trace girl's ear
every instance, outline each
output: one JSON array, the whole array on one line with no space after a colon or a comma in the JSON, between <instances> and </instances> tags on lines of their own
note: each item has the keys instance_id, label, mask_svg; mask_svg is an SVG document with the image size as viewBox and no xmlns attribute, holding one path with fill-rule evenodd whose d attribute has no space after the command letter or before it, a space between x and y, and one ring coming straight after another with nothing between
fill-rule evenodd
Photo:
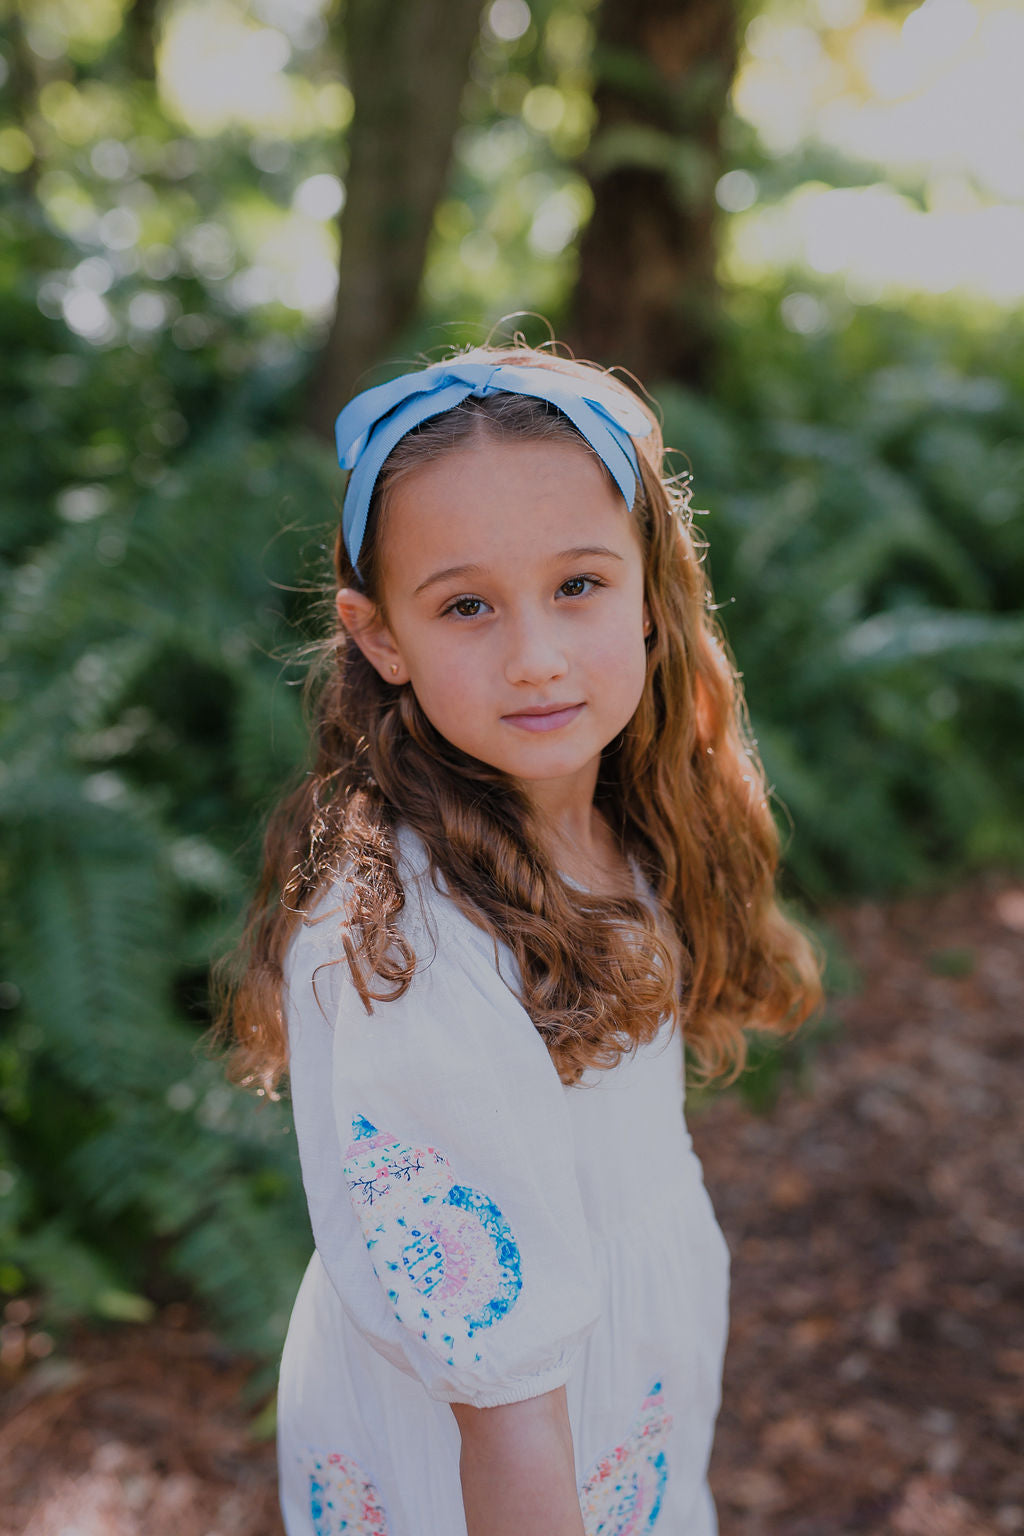
<instances>
[{"instance_id":1,"label":"girl's ear","mask_svg":"<svg viewBox=\"0 0 1024 1536\"><path fill-rule=\"evenodd\" d=\"M339 621L371 664L386 682L398 686L410 680L401 655L376 605L365 595L349 588L341 588L336 595L335 604Z\"/></svg>"}]
</instances>

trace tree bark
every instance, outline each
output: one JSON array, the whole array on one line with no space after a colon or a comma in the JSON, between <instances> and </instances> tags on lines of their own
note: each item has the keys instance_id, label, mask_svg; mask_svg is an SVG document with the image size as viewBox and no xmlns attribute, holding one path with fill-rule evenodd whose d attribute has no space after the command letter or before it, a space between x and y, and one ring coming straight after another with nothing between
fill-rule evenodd
<instances>
[{"instance_id":1,"label":"tree bark","mask_svg":"<svg viewBox=\"0 0 1024 1536\"><path fill-rule=\"evenodd\" d=\"M604 0L598 19L595 53L597 128L584 164L596 199L594 214L582 238L569 338L579 354L628 368L645 381L673 378L697 385L707 382L713 357L718 294L715 276L715 184L721 171L720 124L739 54L734 0Z\"/></svg>"},{"instance_id":2,"label":"tree bark","mask_svg":"<svg viewBox=\"0 0 1024 1536\"><path fill-rule=\"evenodd\" d=\"M309 426L330 438L335 416L367 370L394 346L414 313L436 204L445 184L472 50L479 31L481 0L349 0L346 9L346 53L356 109L350 131L346 203L342 213L338 300L332 327L314 375L308 410Z\"/></svg>"}]
</instances>

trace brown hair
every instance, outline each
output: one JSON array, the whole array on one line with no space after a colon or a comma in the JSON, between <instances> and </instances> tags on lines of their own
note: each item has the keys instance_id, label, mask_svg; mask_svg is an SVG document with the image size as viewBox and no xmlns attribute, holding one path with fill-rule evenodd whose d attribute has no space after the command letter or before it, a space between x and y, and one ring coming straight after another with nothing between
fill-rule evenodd
<instances>
[{"instance_id":1,"label":"brown hair","mask_svg":"<svg viewBox=\"0 0 1024 1536\"><path fill-rule=\"evenodd\" d=\"M342 627L314 647L323 665L309 674L314 750L312 767L269 817L262 874L238 949L215 967L218 1033L234 1037L233 1076L272 1089L287 1066L287 1031L282 1009L283 959L300 914L322 888L344 875L346 919L339 945L367 1011L405 993L417 962L399 924L404 901L394 837L399 823L414 829L457 906L479 927L510 950L518 967L519 995L566 1083L653 1038L665 1016L676 1018L702 1077L738 1072L745 1058L744 1029L794 1030L820 1001L818 962L805 933L781 912L774 893L779 844L737 677L715 621L700 542L694 535L687 480L664 475L661 429L650 411L653 431L636 442L642 477L633 510L644 555L646 599L652 622L644 694L629 727L603 752L596 801L624 853L636 858L657 898L657 915L639 900L598 898L568 886L537 843L526 798L505 774L461 753L433 729L410 687L385 683ZM389 455L375 489L357 577L338 531L333 555L337 586L357 586L378 606L381 535L393 486L429 459L490 435L586 442L560 411L530 397L502 394L466 402L408 433ZM467 360L513 362L589 377L589 365L515 345L473 349ZM602 375L636 404L636 396L611 375Z\"/></svg>"}]
</instances>

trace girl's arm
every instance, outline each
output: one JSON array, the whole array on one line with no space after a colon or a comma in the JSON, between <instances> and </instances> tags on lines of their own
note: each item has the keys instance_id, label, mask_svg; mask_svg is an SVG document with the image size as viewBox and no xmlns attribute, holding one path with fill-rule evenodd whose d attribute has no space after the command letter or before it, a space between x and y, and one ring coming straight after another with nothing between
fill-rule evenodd
<instances>
[{"instance_id":1,"label":"girl's arm","mask_svg":"<svg viewBox=\"0 0 1024 1536\"><path fill-rule=\"evenodd\" d=\"M499 1407L479 1408L452 1402L451 1406L462 1436L460 1471L468 1536L585 1536L575 1476L573 1446L564 1386L536 1397Z\"/></svg>"}]
</instances>

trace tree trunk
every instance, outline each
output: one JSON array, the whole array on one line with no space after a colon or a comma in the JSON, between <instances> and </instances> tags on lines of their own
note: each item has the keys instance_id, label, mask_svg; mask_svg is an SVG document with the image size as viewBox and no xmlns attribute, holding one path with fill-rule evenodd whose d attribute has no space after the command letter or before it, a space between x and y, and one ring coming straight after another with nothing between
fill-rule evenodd
<instances>
[{"instance_id":1,"label":"tree trunk","mask_svg":"<svg viewBox=\"0 0 1024 1536\"><path fill-rule=\"evenodd\" d=\"M335 416L369 367L385 358L414 314L436 204L445 184L472 50L479 31L481 0L349 0L346 9L346 57L356 105L350 132L346 203L341 218L342 243L337 308L329 336L314 375L308 413L309 425L330 438Z\"/></svg>"},{"instance_id":2,"label":"tree trunk","mask_svg":"<svg viewBox=\"0 0 1024 1536\"><path fill-rule=\"evenodd\" d=\"M156 44L159 20L158 13L162 8L161 0L132 0L124 15L123 32L126 64L132 76L137 79L153 82L156 75Z\"/></svg>"},{"instance_id":3,"label":"tree trunk","mask_svg":"<svg viewBox=\"0 0 1024 1536\"><path fill-rule=\"evenodd\" d=\"M736 64L738 48L735 0L602 0L595 49L597 128L585 165L594 193L595 211L581 241L580 266L569 336L578 354L628 368L646 382L671 378L698 385L707 381L714 347L717 301L715 274L715 183L721 171L720 125Z\"/></svg>"}]
</instances>

